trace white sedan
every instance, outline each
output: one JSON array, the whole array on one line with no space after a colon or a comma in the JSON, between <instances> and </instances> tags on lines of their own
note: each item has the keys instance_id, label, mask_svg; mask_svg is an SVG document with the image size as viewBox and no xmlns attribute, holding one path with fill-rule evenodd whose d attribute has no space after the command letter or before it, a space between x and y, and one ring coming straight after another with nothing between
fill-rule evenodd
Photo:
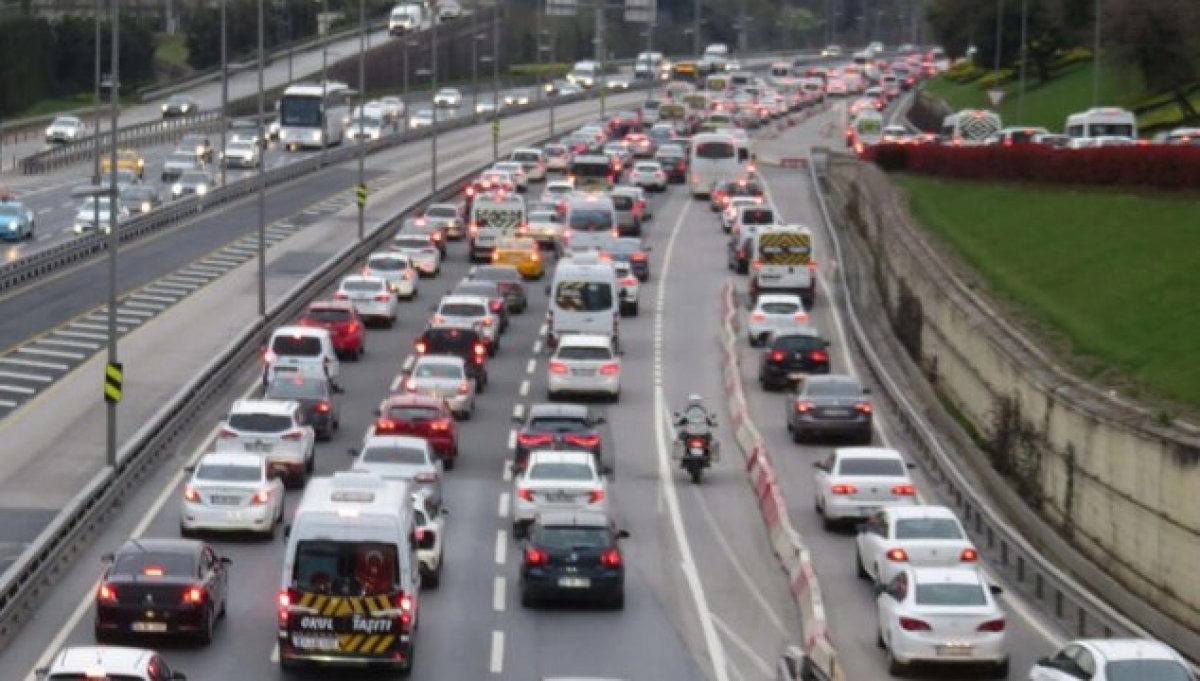
<instances>
[{"instance_id":1,"label":"white sedan","mask_svg":"<svg viewBox=\"0 0 1200 681\"><path fill-rule=\"evenodd\" d=\"M788 294L764 294L759 296L755 305L749 314L746 327L749 344L753 347L764 344L776 335L785 335L797 332L807 327L810 319L800 296Z\"/></svg>"},{"instance_id":2,"label":"white sedan","mask_svg":"<svg viewBox=\"0 0 1200 681\"><path fill-rule=\"evenodd\" d=\"M375 252L369 256L362 273L366 276L382 278L386 281L390 289L399 298L414 299L419 295L418 272L407 254L396 251Z\"/></svg>"},{"instance_id":3,"label":"white sedan","mask_svg":"<svg viewBox=\"0 0 1200 681\"><path fill-rule=\"evenodd\" d=\"M563 393L585 393L606 395L615 403L619 398L621 383L621 361L613 347L609 335L572 334L562 337L548 363L548 396L553 400Z\"/></svg>"},{"instance_id":4,"label":"white sedan","mask_svg":"<svg viewBox=\"0 0 1200 681\"><path fill-rule=\"evenodd\" d=\"M825 529L831 530L841 521L856 521L867 518L883 507L894 505L916 505L916 488L908 473L911 464L906 463L898 451L884 448L862 447L836 448L824 459L813 464L816 469L814 477L816 492L815 507L823 520Z\"/></svg>"},{"instance_id":5,"label":"white sedan","mask_svg":"<svg viewBox=\"0 0 1200 681\"><path fill-rule=\"evenodd\" d=\"M904 569L887 584L877 587L878 639L887 654L889 673L900 676L914 663L957 665L989 665L992 678L1004 679L1008 676L1009 657L1005 647L1006 621L1004 614L992 596L1001 590L987 584L978 568L946 568L921 567Z\"/></svg>"},{"instance_id":6,"label":"white sedan","mask_svg":"<svg viewBox=\"0 0 1200 681\"><path fill-rule=\"evenodd\" d=\"M571 181L563 180L557 180L546 183L540 196L540 201L554 204L557 206L559 202L571 195L575 190L574 185Z\"/></svg>"},{"instance_id":7,"label":"white sedan","mask_svg":"<svg viewBox=\"0 0 1200 681\"><path fill-rule=\"evenodd\" d=\"M860 578L870 579L879 584L885 584L906 567L971 567L977 564L979 554L952 510L943 506L920 505L887 507L872 515L861 528L856 538L856 572Z\"/></svg>"},{"instance_id":8,"label":"white sedan","mask_svg":"<svg viewBox=\"0 0 1200 681\"><path fill-rule=\"evenodd\" d=\"M461 92L455 88L442 88L434 95L433 102L436 107L458 109L462 104L463 98Z\"/></svg>"},{"instance_id":9,"label":"white sedan","mask_svg":"<svg viewBox=\"0 0 1200 681\"><path fill-rule=\"evenodd\" d=\"M216 452L206 454L191 471L193 475L184 489L180 512L180 533L185 536L201 531L241 531L257 533L272 539L283 516L285 491L281 478L270 473L265 458L257 454L238 452Z\"/></svg>"},{"instance_id":10,"label":"white sedan","mask_svg":"<svg viewBox=\"0 0 1200 681\"><path fill-rule=\"evenodd\" d=\"M630 173L630 183L647 190L665 191L668 187L668 177L658 162L637 162Z\"/></svg>"},{"instance_id":11,"label":"white sedan","mask_svg":"<svg viewBox=\"0 0 1200 681\"><path fill-rule=\"evenodd\" d=\"M439 585L444 557L446 515L450 512L445 506L434 508L430 503L427 493L421 492L413 492L413 521L416 544L416 551L421 577L421 587L426 588L435 588Z\"/></svg>"},{"instance_id":12,"label":"white sedan","mask_svg":"<svg viewBox=\"0 0 1200 681\"><path fill-rule=\"evenodd\" d=\"M507 173L512 180L516 187L517 191L524 192L528 190L529 182L529 178L522 163L517 161L501 161L493 165L494 169L501 172Z\"/></svg>"},{"instance_id":13,"label":"white sedan","mask_svg":"<svg viewBox=\"0 0 1200 681\"><path fill-rule=\"evenodd\" d=\"M397 300L386 279L376 276L351 275L343 278L333 298L340 300L349 300L353 305L357 313L366 320L378 320L391 329L397 318Z\"/></svg>"},{"instance_id":14,"label":"white sedan","mask_svg":"<svg viewBox=\"0 0 1200 681\"><path fill-rule=\"evenodd\" d=\"M400 253L407 255L414 266L422 276L433 277L440 273L441 253L436 243L430 235L424 234L401 233L395 236L391 244L391 248Z\"/></svg>"},{"instance_id":15,"label":"white sedan","mask_svg":"<svg viewBox=\"0 0 1200 681\"><path fill-rule=\"evenodd\" d=\"M525 530L541 512L552 510L572 510L593 511L606 514L608 509L608 492L603 470L597 468L595 456L588 451L536 450L530 453L526 468L514 481L514 492L511 498L511 513L514 536L522 536Z\"/></svg>"},{"instance_id":16,"label":"white sedan","mask_svg":"<svg viewBox=\"0 0 1200 681\"><path fill-rule=\"evenodd\" d=\"M1132 638L1126 639L1110 638L1106 639L1078 639L1067 642L1054 655L1040 659L1030 671L1028 677L1029 681L1077 681L1082 678L1091 681L1107 681L1165 679L1176 681L1189 681L1193 678L1184 659L1167 645L1156 640Z\"/></svg>"},{"instance_id":17,"label":"white sedan","mask_svg":"<svg viewBox=\"0 0 1200 681\"><path fill-rule=\"evenodd\" d=\"M468 374L463 358L449 355L423 355L418 358L404 384L405 391L412 393L426 395L445 400L450 410L456 418L466 420L472 416L477 388L476 380Z\"/></svg>"}]
</instances>

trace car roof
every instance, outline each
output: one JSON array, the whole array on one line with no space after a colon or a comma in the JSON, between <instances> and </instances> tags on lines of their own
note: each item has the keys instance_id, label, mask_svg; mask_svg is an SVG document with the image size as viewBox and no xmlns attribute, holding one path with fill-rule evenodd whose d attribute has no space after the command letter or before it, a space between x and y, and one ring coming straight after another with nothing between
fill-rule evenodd
<instances>
[{"instance_id":1,"label":"car roof","mask_svg":"<svg viewBox=\"0 0 1200 681\"><path fill-rule=\"evenodd\" d=\"M270 399L238 399L230 406L230 413L265 413L279 415L289 415L299 404L293 400Z\"/></svg>"},{"instance_id":2,"label":"car roof","mask_svg":"<svg viewBox=\"0 0 1200 681\"><path fill-rule=\"evenodd\" d=\"M417 393L394 393L383 399L384 407L415 406L445 408L445 403L444 399Z\"/></svg>"},{"instance_id":3,"label":"car roof","mask_svg":"<svg viewBox=\"0 0 1200 681\"><path fill-rule=\"evenodd\" d=\"M535 462L548 463L585 463L591 465L594 460L594 456L590 451L568 450L533 450L529 455L528 463L531 468Z\"/></svg>"},{"instance_id":4,"label":"car roof","mask_svg":"<svg viewBox=\"0 0 1200 681\"><path fill-rule=\"evenodd\" d=\"M937 505L905 505L903 506L887 506L881 509L894 519L915 518L949 518L957 520L957 517L953 510L945 506Z\"/></svg>"},{"instance_id":5,"label":"car roof","mask_svg":"<svg viewBox=\"0 0 1200 681\"><path fill-rule=\"evenodd\" d=\"M388 446L414 448L429 451L429 442L426 438L407 435L377 435L372 432L365 437L363 443L364 449L369 446Z\"/></svg>"},{"instance_id":6,"label":"car roof","mask_svg":"<svg viewBox=\"0 0 1200 681\"><path fill-rule=\"evenodd\" d=\"M202 456L198 464L213 464L263 467L264 458L256 454L242 451L215 451L206 453Z\"/></svg>"},{"instance_id":7,"label":"car roof","mask_svg":"<svg viewBox=\"0 0 1200 681\"><path fill-rule=\"evenodd\" d=\"M760 305L764 303L791 303L802 304L802 300L800 296L791 294L763 294L759 296L756 304Z\"/></svg>"},{"instance_id":8,"label":"car roof","mask_svg":"<svg viewBox=\"0 0 1200 681\"><path fill-rule=\"evenodd\" d=\"M308 309L311 310L341 310L350 312L354 311L353 303L349 301L337 300L321 300L310 303Z\"/></svg>"},{"instance_id":9,"label":"car roof","mask_svg":"<svg viewBox=\"0 0 1200 681\"><path fill-rule=\"evenodd\" d=\"M812 375L805 378L805 385L836 384L852 384L861 388L861 385L855 377L845 374L827 374L823 375Z\"/></svg>"},{"instance_id":10,"label":"car roof","mask_svg":"<svg viewBox=\"0 0 1200 681\"><path fill-rule=\"evenodd\" d=\"M317 337L330 335L328 330L320 327L312 327L295 325L279 326L272 334L272 338L285 335L300 336L310 336Z\"/></svg>"},{"instance_id":11,"label":"car roof","mask_svg":"<svg viewBox=\"0 0 1200 681\"><path fill-rule=\"evenodd\" d=\"M902 455L896 450L888 448L874 447L841 447L834 450L835 456L840 459L877 459L881 458L894 459L899 461L903 461Z\"/></svg>"},{"instance_id":12,"label":"car roof","mask_svg":"<svg viewBox=\"0 0 1200 681\"><path fill-rule=\"evenodd\" d=\"M102 670L107 673L117 675L123 674L142 675L154 654L153 650L119 646L73 646L61 650L52 661L48 670L50 674L63 674L86 675L91 671Z\"/></svg>"},{"instance_id":13,"label":"car roof","mask_svg":"<svg viewBox=\"0 0 1200 681\"><path fill-rule=\"evenodd\" d=\"M1071 642L1085 645L1098 653L1107 660L1113 660L1134 658L1145 659L1164 659L1179 660L1178 653L1162 642L1150 639L1123 638L1125 639L1080 639Z\"/></svg>"},{"instance_id":14,"label":"car roof","mask_svg":"<svg viewBox=\"0 0 1200 681\"><path fill-rule=\"evenodd\" d=\"M611 524L607 515L597 511L571 511L560 510L556 511L544 511L538 514L538 524L543 527L552 526L595 527L606 528ZM587 681L581 678L575 681ZM561 681L568 681L565 677Z\"/></svg>"},{"instance_id":15,"label":"car roof","mask_svg":"<svg viewBox=\"0 0 1200 681\"><path fill-rule=\"evenodd\" d=\"M447 304L467 303L481 305L486 308L488 304L488 300L486 297L475 295L450 294L444 296L441 300L439 306Z\"/></svg>"},{"instance_id":16,"label":"car roof","mask_svg":"<svg viewBox=\"0 0 1200 681\"><path fill-rule=\"evenodd\" d=\"M564 336L560 339L558 344L560 348L565 347L601 347L611 349L612 343L610 337L606 335L594 334L569 334Z\"/></svg>"},{"instance_id":17,"label":"car roof","mask_svg":"<svg viewBox=\"0 0 1200 681\"><path fill-rule=\"evenodd\" d=\"M528 419L551 417L556 416L576 418L586 418L590 417L590 410L586 405L569 403L565 404L547 403L539 403L531 406L528 412Z\"/></svg>"}]
</instances>

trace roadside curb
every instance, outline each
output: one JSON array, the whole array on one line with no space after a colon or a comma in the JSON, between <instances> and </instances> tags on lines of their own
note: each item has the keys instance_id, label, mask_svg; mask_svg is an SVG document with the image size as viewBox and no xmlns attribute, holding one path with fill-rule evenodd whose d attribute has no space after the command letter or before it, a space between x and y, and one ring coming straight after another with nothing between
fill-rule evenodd
<instances>
[{"instance_id":1,"label":"roadside curb","mask_svg":"<svg viewBox=\"0 0 1200 681\"><path fill-rule=\"evenodd\" d=\"M773 551L789 580L789 588L800 614L804 639L800 648L804 655L797 678L845 681L845 676L829 636L821 589L808 549L788 518L787 509L767 447L750 416L740 374L735 326L736 309L732 282L727 279L721 294L722 323L719 338L724 386L735 439L746 461L747 479L756 496Z\"/></svg>"}]
</instances>

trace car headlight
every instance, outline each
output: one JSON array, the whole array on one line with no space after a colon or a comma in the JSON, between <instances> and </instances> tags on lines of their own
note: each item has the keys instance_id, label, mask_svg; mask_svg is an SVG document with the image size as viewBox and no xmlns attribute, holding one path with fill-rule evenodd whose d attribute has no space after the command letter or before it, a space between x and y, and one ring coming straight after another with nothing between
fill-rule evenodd
<instances>
[{"instance_id":1,"label":"car headlight","mask_svg":"<svg viewBox=\"0 0 1200 681\"><path fill-rule=\"evenodd\" d=\"M204 155L205 151L205 148L201 145L197 145L196 150L196 152L195 152L197 156Z\"/></svg>"},{"instance_id":2,"label":"car headlight","mask_svg":"<svg viewBox=\"0 0 1200 681\"><path fill-rule=\"evenodd\" d=\"M181 183L176 183L172 185L171 190L173 194L178 195L182 193L183 187Z\"/></svg>"},{"instance_id":3,"label":"car headlight","mask_svg":"<svg viewBox=\"0 0 1200 681\"><path fill-rule=\"evenodd\" d=\"M167 104L163 104L161 107L162 111L165 112L168 110L168 106Z\"/></svg>"},{"instance_id":4,"label":"car headlight","mask_svg":"<svg viewBox=\"0 0 1200 681\"><path fill-rule=\"evenodd\" d=\"M310 138L314 141L320 141L321 137L321 131L315 130L310 133Z\"/></svg>"},{"instance_id":5,"label":"car headlight","mask_svg":"<svg viewBox=\"0 0 1200 681\"><path fill-rule=\"evenodd\" d=\"M206 185L202 184L197 186L195 190L198 195L202 196L206 194L208 190L208 186Z\"/></svg>"},{"instance_id":6,"label":"car headlight","mask_svg":"<svg viewBox=\"0 0 1200 681\"><path fill-rule=\"evenodd\" d=\"M146 213L150 212L152 208L151 202L147 201L143 201L140 206L141 212Z\"/></svg>"}]
</instances>

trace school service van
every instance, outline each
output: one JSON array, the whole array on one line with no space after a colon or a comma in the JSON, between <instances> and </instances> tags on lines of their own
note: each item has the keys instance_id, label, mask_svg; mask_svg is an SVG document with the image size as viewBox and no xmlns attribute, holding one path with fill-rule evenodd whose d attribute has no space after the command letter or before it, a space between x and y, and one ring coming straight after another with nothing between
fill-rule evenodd
<instances>
[{"instance_id":1,"label":"school service van","mask_svg":"<svg viewBox=\"0 0 1200 681\"><path fill-rule=\"evenodd\" d=\"M592 334L611 335L615 347L619 342L619 312L620 294L614 267L610 261L602 257L598 251L583 251L562 259L558 262L549 292L550 296L549 311L547 315L547 342L553 348L563 336L571 334Z\"/></svg>"},{"instance_id":2,"label":"school service van","mask_svg":"<svg viewBox=\"0 0 1200 681\"><path fill-rule=\"evenodd\" d=\"M478 196L472 203L470 216L468 224L469 258L472 262L490 262L497 240L503 237L513 237L521 235L526 223L526 208L524 198L514 192L496 191Z\"/></svg>"},{"instance_id":3,"label":"school service van","mask_svg":"<svg viewBox=\"0 0 1200 681\"><path fill-rule=\"evenodd\" d=\"M278 598L277 637L280 664L286 671L307 663L358 668L376 667L406 674L411 669L417 625L420 577L413 541L412 490L407 482L386 480L372 472L343 470L332 477L311 479L290 524L286 527L287 543Z\"/></svg>"},{"instance_id":4,"label":"school service van","mask_svg":"<svg viewBox=\"0 0 1200 681\"><path fill-rule=\"evenodd\" d=\"M792 293L800 295L807 306L811 307L815 297L816 277L816 262L813 257L813 234L807 226L797 225L770 225L758 229L753 241L749 288L752 298L764 293Z\"/></svg>"}]
</instances>

